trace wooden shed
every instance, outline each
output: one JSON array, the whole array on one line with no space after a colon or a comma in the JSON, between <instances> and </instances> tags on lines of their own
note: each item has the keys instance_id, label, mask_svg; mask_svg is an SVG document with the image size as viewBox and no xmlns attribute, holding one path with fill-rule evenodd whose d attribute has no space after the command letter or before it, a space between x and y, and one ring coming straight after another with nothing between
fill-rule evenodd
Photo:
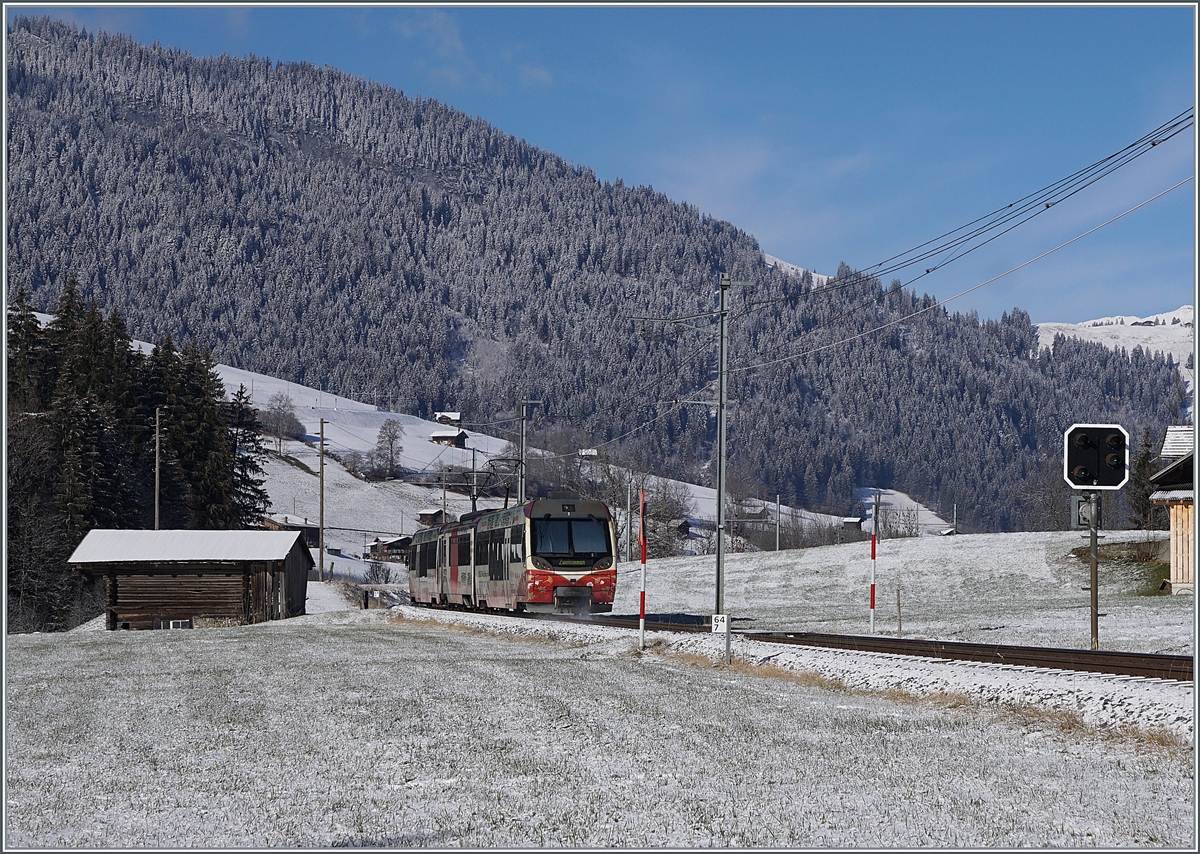
<instances>
[{"instance_id":1,"label":"wooden shed","mask_svg":"<svg viewBox=\"0 0 1200 854\"><path fill-rule=\"evenodd\" d=\"M1149 496L1154 503L1167 506L1169 513L1170 541L1170 584L1172 593L1193 593L1195 538L1194 511L1194 454L1190 452L1175 461L1149 479L1157 490Z\"/></svg>"},{"instance_id":2,"label":"wooden shed","mask_svg":"<svg viewBox=\"0 0 1200 854\"><path fill-rule=\"evenodd\" d=\"M301 532L249 530L239 531L182 530L94 530L88 533L68 561L81 571L106 581L106 629L186 628L255 623L305 614L308 573L315 563Z\"/></svg>"}]
</instances>

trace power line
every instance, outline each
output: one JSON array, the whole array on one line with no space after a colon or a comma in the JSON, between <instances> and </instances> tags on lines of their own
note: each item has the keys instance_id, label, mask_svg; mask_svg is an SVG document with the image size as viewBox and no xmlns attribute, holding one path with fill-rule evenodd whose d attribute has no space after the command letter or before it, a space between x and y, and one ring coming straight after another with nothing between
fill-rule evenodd
<instances>
[{"instance_id":1,"label":"power line","mask_svg":"<svg viewBox=\"0 0 1200 854\"><path fill-rule=\"evenodd\" d=\"M865 337L939 307L1007 276L1099 230L1150 203L1192 180L1191 176L1118 215L1067 241L994 277L952 296L910 314L855 335L796 354L737 368L731 368L729 372L736 373L745 372L789 361Z\"/></svg>"},{"instance_id":2,"label":"power line","mask_svg":"<svg viewBox=\"0 0 1200 854\"><path fill-rule=\"evenodd\" d=\"M926 242L844 277L834 276L822 286L797 295L756 303L762 305L795 300L799 296L815 296L857 285L864 281L889 275L947 252L961 249L903 284L908 286L1018 227L1147 153L1153 148L1194 125L1194 108L1190 107L1124 148L1038 190ZM972 245L971 241L980 238L1006 225L1004 229ZM1008 224L1019 217L1023 217L1018 222Z\"/></svg>"}]
</instances>

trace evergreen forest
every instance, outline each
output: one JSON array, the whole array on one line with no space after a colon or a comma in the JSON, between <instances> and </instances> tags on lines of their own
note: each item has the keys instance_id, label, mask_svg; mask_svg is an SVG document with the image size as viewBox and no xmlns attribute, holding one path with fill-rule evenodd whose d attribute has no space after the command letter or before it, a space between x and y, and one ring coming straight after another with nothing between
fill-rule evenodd
<instances>
[{"instance_id":1,"label":"evergreen forest","mask_svg":"<svg viewBox=\"0 0 1200 854\"><path fill-rule=\"evenodd\" d=\"M269 503L262 474L263 445L257 416L243 387L230 399L209 355L190 343L177 350L169 335L147 355L134 348L118 311L104 316L94 303L84 305L74 281L68 278L50 324L42 328L22 290L17 293L7 311L6 557L8 625L10 631L68 630L104 610L103 583L89 581L66 562L87 531L96 528L229 529L257 526Z\"/></svg>"},{"instance_id":2,"label":"evergreen forest","mask_svg":"<svg viewBox=\"0 0 1200 854\"><path fill-rule=\"evenodd\" d=\"M947 516L955 506L964 532L1062 527L1069 495L1061 475L1062 434L1071 423L1122 423L1139 446L1179 420L1187 400L1175 364L1159 353L1116 351L1063 336L1041 350L1030 317L1018 307L995 321L948 311L935 298L843 268L827 282L769 265L753 236L647 187L598 180L594 173L445 105L330 69L253 57L200 57L43 19L17 18L7 32L7 291L10 302L22 291L36 311L54 311L74 277L81 299L143 341L186 340L214 360L427 417L437 410L460 410L467 427L492 423L518 413L521 398L541 400L529 439L546 447L599 447L612 462L711 485L717 422L711 407L690 402L715 398L716 343L712 318L721 273L731 277L729 467L739 491L835 514L853 511L857 486L897 488ZM147 401L123 448L144 464ZM93 504L146 512L143 474L124 487L137 501ZM152 372L154 355L139 368L134 356L131 377ZM654 319L696 317L686 325Z\"/></svg>"}]
</instances>

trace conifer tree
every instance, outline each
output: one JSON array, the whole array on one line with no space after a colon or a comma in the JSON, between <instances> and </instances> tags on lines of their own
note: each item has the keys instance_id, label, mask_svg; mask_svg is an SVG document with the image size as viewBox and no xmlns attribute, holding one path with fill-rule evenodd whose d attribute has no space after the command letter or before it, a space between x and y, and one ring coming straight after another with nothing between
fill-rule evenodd
<instances>
[{"instance_id":1,"label":"conifer tree","mask_svg":"<svg viewBox=\"0 0 1200 854\"><path fill-rule=\"evenodd\" d=\"M225 418L235 453L232 476L232 527L245 528L257 526L270 504L270 498L265 489L262 462L266 455L260 424L245 385L239 385L238 390L225 408Z\"/></svg>"}]
</instances>

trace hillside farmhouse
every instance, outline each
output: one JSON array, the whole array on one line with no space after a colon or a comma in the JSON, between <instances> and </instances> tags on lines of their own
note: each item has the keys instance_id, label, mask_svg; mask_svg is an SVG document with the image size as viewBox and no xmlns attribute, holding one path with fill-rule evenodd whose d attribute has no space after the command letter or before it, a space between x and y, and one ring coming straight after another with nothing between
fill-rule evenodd
<instances>
[{"instance_id":1,"label":"hillside farmhouse","mask_svg":"<svg viewBox=\"0 0 1200 854\"><path fill-rule=\"evenodd\" d=\"M94 578L106 579L106 629L187 628L255 623L305 614L308 573L315 564L301 532L273 531L135 530L90 530L67 562Z\"/></svg>"},{"instance_id":2,"label":"hillside farmhouse","mask_svg":"<svg viewBox=\"0 0 1200 854\"><path fill-rule=\"evenodd\" d=\"M377 537L370 546L370 557L375 560L384 561L395 561L406 562L409 549L412 540L411 536L405 535L386 539Z\"/></svg>"},{"instance_id":3,"label":"hillside farmhouse","mask_svg":"<svg viewBox=\"0 0 1200 854\"><path fill-rule=\"evenodd\" d=\"M457 429L450 429L433 431L430 435L430 441L433 443L458 448L466 448L466 442L469 435L465 430Z\"/></svg>"}]
</instances>

